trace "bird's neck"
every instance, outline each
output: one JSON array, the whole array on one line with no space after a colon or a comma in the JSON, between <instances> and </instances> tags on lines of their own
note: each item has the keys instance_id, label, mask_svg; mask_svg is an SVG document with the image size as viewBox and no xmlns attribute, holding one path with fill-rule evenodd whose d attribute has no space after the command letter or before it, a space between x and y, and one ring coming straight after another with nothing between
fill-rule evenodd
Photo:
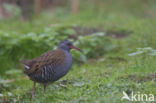
<instances>
[{"instance_id":1,"label":"bird's neck","mask_svg":"<svg viewBox=\"0 0 156 103\"><path fill-rule=\"evenodd\" d=\"M57 48L61 50L62 50L62 51L70 53L70 50L68 49L63 48L59 47Z\"/></svg>"}]
</instances>

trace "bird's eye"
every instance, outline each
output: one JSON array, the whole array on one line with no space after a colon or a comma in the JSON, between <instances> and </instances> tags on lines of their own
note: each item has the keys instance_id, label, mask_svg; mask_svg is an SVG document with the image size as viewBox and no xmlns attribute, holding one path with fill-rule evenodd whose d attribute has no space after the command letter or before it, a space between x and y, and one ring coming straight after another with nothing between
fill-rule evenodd
<instances>
[{"instance_id":1,"label":"bird's eye","mask_svg":"<svg viewBox=\"0 0 156 103\"><path fill-rule=\"evenodd\" d=\"M71 43L67 43L68 46L71 46Z\"/></svg>"}]
</instances>

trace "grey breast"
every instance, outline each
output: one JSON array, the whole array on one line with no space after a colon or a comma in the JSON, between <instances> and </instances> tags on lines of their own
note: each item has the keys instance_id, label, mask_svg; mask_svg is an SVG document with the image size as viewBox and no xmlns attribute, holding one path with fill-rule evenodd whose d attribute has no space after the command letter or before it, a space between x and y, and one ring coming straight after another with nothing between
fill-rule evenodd
<instances>
[{"instance_id":1,"label":"grey breast","mask_svg":"<svg viewBox=\"0 0 156 103\"><path fill-rule=\"evenodd\" d=\"M65 58L63 63L55 69L55 73L53 79L54 81L57 80L67 74L70 69L72 65L72 54L71 56L70 52L64 51L65 55Z\"/></svg>"}]
</instances>

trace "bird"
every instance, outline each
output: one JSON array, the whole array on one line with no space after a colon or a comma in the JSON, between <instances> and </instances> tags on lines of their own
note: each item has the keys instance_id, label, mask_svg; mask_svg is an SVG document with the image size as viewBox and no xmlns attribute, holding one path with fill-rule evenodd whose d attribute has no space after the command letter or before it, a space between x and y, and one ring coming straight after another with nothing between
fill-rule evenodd
<instances>
[{"instance_id":1,"label":"bird","mask_svg":"<svg viewBox=\"0 0 156 103\"><path fill-rule=\"evenodd\" d=\"M46 89L47 85L48 85L56 81L67 74L71 68L72 64L72 56L70 52L71 49L75 49L81 52L82 52L82 50L73 45L69 40L64 40L60 42L58 46L55 50L51 50L45 53L38 57L31 60L26 60L22 59L21 62L25 69L24 68L24 72L33 82L33 88L31 94L31 99L34 98L35 91L36 87L36 83L39 83L43 85L44 90L44 94L46 93Z\"/></svg>"}]
</instances>

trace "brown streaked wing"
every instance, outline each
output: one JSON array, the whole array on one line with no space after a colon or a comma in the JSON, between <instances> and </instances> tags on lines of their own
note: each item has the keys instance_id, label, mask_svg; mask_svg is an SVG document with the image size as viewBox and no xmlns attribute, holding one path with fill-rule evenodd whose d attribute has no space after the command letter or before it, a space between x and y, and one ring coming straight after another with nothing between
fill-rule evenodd
<instances>
[{"instance_id":1,"label":"brown streaked wing","mask_svg":"<svg viewBox=\"0 0 156 103\"><path fill-rule=\"evenodd\" d=\"M26 74L36 73L39 74L41 73L43 68L46 66L47 66L51 64L55 64L56 66L56 67L62 63L63 63L65 56L64 52L60 49L58 47L58 49L51 51L48 52L35 59L36 62L34 63L30 69L26 71ZM53 69L55 69L54 67Z\"/></svg>"}]
</instances>

